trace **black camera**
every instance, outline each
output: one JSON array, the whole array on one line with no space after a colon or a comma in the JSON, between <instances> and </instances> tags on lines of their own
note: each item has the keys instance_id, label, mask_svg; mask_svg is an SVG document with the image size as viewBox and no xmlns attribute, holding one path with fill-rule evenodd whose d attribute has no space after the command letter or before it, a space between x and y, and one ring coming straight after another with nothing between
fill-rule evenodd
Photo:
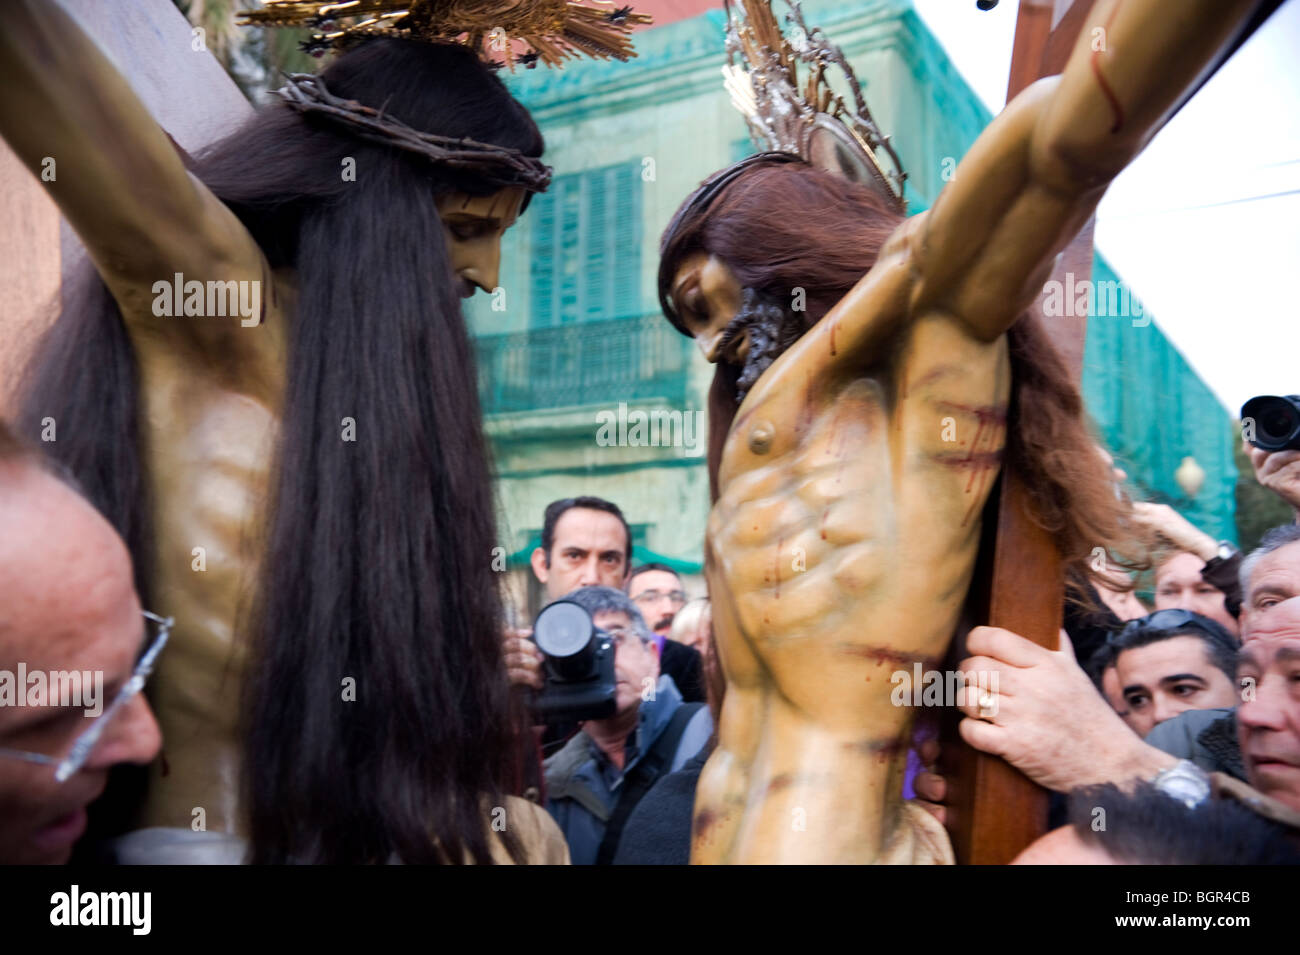
<instances>
[{"instance_id":1,"label":"black camera","mask_svg":"<svg viewBox=\"0 0 1300 955\"><path fill-rule=\"evenodd\" d=\"M615 649L611 635L595 626L591 616L582 606L570 600L558 600L545 607L534 621L532 638L544 656L545 685L534 701L536 713L547 720L568 719L578 721L612 716L616 710Z\"/></svg>"},{"instance_id":2,"label":"black camera","mask_svg":"<svg viewBox=\"0 0 1300 955\"><path fill-rule=\"evenodd\" d=\"M1284 396L1259 396L1246 401L1241 410L1243 434L1251 444L1258 448L1271 452L1290 449L1300 450L1300 395Z\"/></svg>"}]
</instances>

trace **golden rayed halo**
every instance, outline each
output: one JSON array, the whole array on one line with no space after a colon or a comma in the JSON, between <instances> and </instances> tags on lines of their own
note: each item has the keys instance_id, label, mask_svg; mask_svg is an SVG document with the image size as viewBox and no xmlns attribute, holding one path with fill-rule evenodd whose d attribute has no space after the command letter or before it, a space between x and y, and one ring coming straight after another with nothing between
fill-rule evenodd
<instances>
[{"instance_id":1,"label":"golden rayed halo","mask_svg":"<svg viewBox=\"0 0 1300 955\"><path fill-rule=\"evenodd\" d=\"M770 0L739 0L739 8L726 0L728 18L726 41L728 63L722 69L733 104L746 118L754 142L762 150L793 153L814 165L875 189L904 211L903 186L906 174L887 136L881 134L869 112L855 74L839 47L830 42L819 28L807 28L798 0L785 0L789 10L784 19L792 26L787 37L779 25ZM832 89L827 73L838 68L853 96L852 104ZM800 63L806 75L800 80Z\"/></svg>"},{"instance_id":2,"label":"golden rayed halo","mask_svg":"<svg viewBox=\"0 0 1300 955\"><path fill-rule=\"evenodd\" d=\"M391 36L466 44L490 62L504 62L512 67L517 60L531 67L538 61L554 66L584 55L596 58L626 60L636 55L630 37L633 27L651 23L653 19L613 0L346 0L328 3L317 0L263 0L263 8L242 13L241 25L310 28L317 31L303 47L316 54L368 37ZM518 42L526 48L522 55L515 46Z\"/></svg>"}]
</instances>

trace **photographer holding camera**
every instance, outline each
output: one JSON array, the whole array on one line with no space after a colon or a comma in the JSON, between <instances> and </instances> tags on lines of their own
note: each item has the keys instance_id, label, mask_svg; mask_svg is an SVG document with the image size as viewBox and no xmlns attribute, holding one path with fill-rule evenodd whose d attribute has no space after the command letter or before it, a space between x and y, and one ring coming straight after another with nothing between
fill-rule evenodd
<instances>
[{"instance_id":1,"label":"photographer holding camera","mask_svg":"<svg viewBox=\"0 0 1300 955\"><path fill-rule=\"evenodd\" d=\"M1259 484L1281 497L1294 511L1296 523L1300 523L1300 395L1284 396L1259 396L1246 402L1241 411L1243 441Z\"/></svg>"},{"instance_id":2,"label":"photographer holding camera","mask_svg":"<svg viewBox=\"0 0 1300 955\"><path fill-rule=\"evenodd\" d=\"M580 731L544 763L548 809L564 833L574 864L609 864L629 814L653 783L697 754L713 733L712 718L703 703L685 703L670 675L661 675L653 638L635 604L620 589L589 585L544 608L534 628L538 644L545 654L546 687L540 707L555 707L554 712L601 713L599 717L586 719Z\"/></svg>"}]
</instances>

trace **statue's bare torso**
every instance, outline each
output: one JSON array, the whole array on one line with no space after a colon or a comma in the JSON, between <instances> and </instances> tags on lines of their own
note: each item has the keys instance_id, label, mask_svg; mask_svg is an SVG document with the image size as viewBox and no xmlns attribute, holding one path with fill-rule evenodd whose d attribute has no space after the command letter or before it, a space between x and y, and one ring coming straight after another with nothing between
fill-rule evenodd
<instances>
[{"instance_id":1,"label":"statue's bare torso","mask_svg":"<svg viewBox=\"0 0 1300 955\"><path fill-rule=\"evenodd\" d=\"M838 354L835 311L767 370L738 412L721 461L719 495L707 528L715 634L729 681L718 746L701 779L696 820L696 861L826 861L825 846L834 844L845 862L876 858L897 808L912 710L891 705L891 673L937 663L952 636L973 567L983 506L996 477L1004 441L1010 379L1004 338L978 342L950 318L936 314L909 324L883 323L899 330L881 336L877 353ZM858 289L857 301L890 307L891 263L887 260ZM742 818L744 805L762 805L761 812Z\"/></svg>"},{"instance_id":2,"label":"statue's bare torso","mask_svg":"<svg viewBox=\"0 0 1300 955\"><path fill-rule=\"evenodd\" d=\"M1155 0L1098 0L1062 75L1038 81L1016 97L978 138L930 209L900 226L869 273L813 329L765 372L740 408L723 450L707 552L715 634L728 684L716 750L700 776L693 833L692 862L917 861L936 858L933 822L899 801L910 711L891 704L891 673L942 657L958 620L975 559L982 511L1000 464L1010 392L1006 332L1037 296L1059 252L1089 218L1109 182L1131 161L1230 41L1255 5L1254 0L1184 0L1175 12ZM690 329L712 360L732 360L720 334L739 303L739 290L710 262L681 265L677 287L707 305Z\"/></svg>"},{"instance_id":3,"label":"statue's bare torso","mask_svg":"<svg viewBox=\"0 0 1300 955\"><path fill-rule=\"evenodd\" d=\"M280 389L270 380L260 389L248 366L231 381L198 363L179 360L174 347L151 347L137 335L133 339L140 362L143 436L153 488L156 546L155 601L177 620L171 645L159 660L152 699L164 732L163 760L154 764L140 825L192 827L199 820L209 831L241 831L239 701L247 641L238 616L247 609L259 564L271 470L279 428ZM234 324L229 334L261 339L272 353L283 350L274 330L285 327L277 306L269 303L264 327L243 329L234 318L209 318L208 322ZM272 368L283 369L283 359L268 355Z\"/></svg>"}]
</instances>

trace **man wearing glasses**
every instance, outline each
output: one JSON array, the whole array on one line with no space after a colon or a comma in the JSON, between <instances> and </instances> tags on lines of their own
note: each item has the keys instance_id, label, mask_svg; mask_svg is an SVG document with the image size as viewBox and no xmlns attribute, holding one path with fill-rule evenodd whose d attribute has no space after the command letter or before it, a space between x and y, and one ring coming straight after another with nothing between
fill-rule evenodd
<instances>
[{"instance_id":1,"label":"man wearing glasses","mask_svg":"<svg viewBox=\"0 0 1300 955\"><path fill-rule=\"evenodd\" d=\"M0 678L15 692L0 696L0 864L66 863L87 826L87 808L106 788L110 768L121 763L147 764L159 753L160 731L140 688L166 638L170 622L141 610L126 547L116 533L85 499L47 469L35 454L20 446L0 423ZM56 692L52 676L73 670L102 676L102 697L91 706ZM51 691L36 698L28 690L34 673ZM26 673L29 687L16 687L14 674Z\"/></svg>"},{"instance_id":2,"label":"man wearing glasses","mask_svg":"<svg viewBox=\"0 0 1300 955\"><path fill-rule=\"evenodd\" d=\"M660 639L660 646L670 632L672 623L678 612L684 607L687 598L680 577L673 569L663 563L646 563L632 570L629 576L626 589L650 627Z\"/></svg>"},{"instance_id":3,"label":"man wearing glasses","mask_svg":"<svg viewBox=\"0 0 1300 955\"><path fill-rule=\"evenodd\" d=\"M577 590L565 597L587 610L596 626L609 633L615 645L616 711L611 717L583 722L581 730L544 763L548 810L562 829L574 864L609 864L613 859L623 826L638 801L658 778L675 771L699 752L712 733L712 719L705 705L685 703L670 676L662 675L652 636L634 603L620 590L595 585Z\"/></svg>"},{"instance_id":4,"label":"man wearing glasses","mask_svg":"<svg viewBox=\"0 0 1300 955\"><path fill-rule=\"evenodd\" d=\"M654 634L661 670L671 675L686 702L703 702L706 697L704 684L702 651L669 638L673 621L685 605L687 598L680 576L666 564L654 562L641 565L631 570L624 587Z\"/></svg>"}]
</instances>

